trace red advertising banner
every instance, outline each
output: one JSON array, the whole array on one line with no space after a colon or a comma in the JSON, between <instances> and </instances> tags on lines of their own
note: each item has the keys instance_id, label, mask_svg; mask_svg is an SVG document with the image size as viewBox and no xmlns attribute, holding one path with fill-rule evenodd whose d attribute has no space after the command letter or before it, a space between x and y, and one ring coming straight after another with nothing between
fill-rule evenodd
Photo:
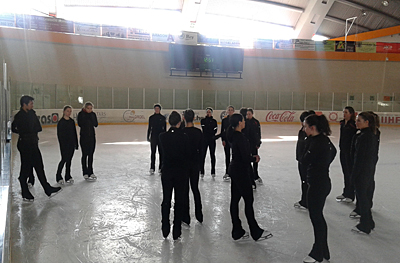
<instances>
[{"instance_id":1,"label":"red advertising banner","mask_svg":"<svg viewBox=\"0 0 400 263\"><path fill-rule=\"evenodd\" d=\"M400 43L391 43L377 42L376 45L376 52L379 53L400 53Z\"/></svg>"},{"instance_id":2,"label":"red advertising banner","mask_svg":"<svg viewBox=\"0 0 400 263\"><path fill-rule=\"evenodd\" d=\"M293 111L280 111L276 112L272 111L269 111L266 116L265 120L267 121L265 122L294 122L295 114L297 112Z\"/></svg>"}]
</instances>

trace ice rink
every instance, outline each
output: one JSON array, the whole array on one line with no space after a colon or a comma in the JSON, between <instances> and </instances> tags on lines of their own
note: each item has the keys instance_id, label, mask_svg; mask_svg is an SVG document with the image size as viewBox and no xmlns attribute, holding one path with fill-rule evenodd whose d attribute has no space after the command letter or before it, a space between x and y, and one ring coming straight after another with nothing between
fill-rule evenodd
<instances>
[{"instance_id":1,"label":"ice rink","mask_svg":"<svg viewBox=\"0 0 400 263\"><path fill-rule=\"evenodd\" d=\"M192 222L190 228L182 230L182 241L173 242L171 235L165 240L161 232L161 206L162 188L159 174L149 175L150 147L145 141L147 125L102 125L97 128L97 143L94 162L94 171L98 178L97 182L88 182L83 179L80 164L81 150L75 152L72 167L72 174L76 184L63 187L63 191L51 199L46 196L38 181L30 192L36 197L33 203L22 202L18 180L20 159L14 134L12 153L13 164L12 171L11 259L14 263L123 262L253 262L284 263L301 262L311 249L313 242L312 226L307 211L296 210L292 205L300 199L300 183L295 156L295 147L299 125L262 125L263 144L260 149L259 173L264 182L254 193L256 218L259 224L273 233L273 238L259 242L252 241L234 242L231 237L231 223L229 211L230 193L230 183L222 180L225 168L223 148L219 139L217 143L217 175L215 179L211 178L209 156L206 161L206 176L199 183L203 205L204 223L199 225L194 218L193 199L191 194L191 210ZM350 230L358 222L348 217L355 204L336 203L335 196L342 194L343 178L338 155L331 166L332 190L327 200L324 212L328 225L328 240L332 263L370 262L399 263L400 226L400 207L399 202L400 176L400 127L382 127L381 144L377 169L373 213L377 228L368 235L356 234ZM55 127L44 129L40 134L40 148L43 156L47 178L52 185L56 184L55 175L60 156ZM338 149L339 126L334 124L332 140ZM244 229L248 230L241 200L241 217Z\"/></svg>"}]
</instances>

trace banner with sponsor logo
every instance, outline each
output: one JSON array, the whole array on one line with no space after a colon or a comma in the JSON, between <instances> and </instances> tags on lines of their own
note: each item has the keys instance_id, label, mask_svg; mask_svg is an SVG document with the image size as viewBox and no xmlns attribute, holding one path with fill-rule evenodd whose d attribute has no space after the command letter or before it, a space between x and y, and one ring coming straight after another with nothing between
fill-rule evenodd
<instances>
[{"instance_id":1,"label":"banner with sponsor logo","mask_svg":"<svg viewBox=\"0 0 400 263\"><path fill-rule=\"evenodd\" d=\"M295 50L313 51L315 51L315 41L311 40L303 39L293 39L292 41L295 46Z\"/></svg>"},{"instance_id":2,"label":"banner with sponsor logo","mask_svg":"<svg viewBox=\"0 0 400 263\"><path fill-rule=\"evenodd\" d=\"M400 53L400 43L391 43L377 42L376 45L376 52L379 53Z\"/></svg>"},{"instance_id":3,"label":"banner with sponsor logo","mask_svg":"<svg viewBox=\"0 0 400 263\"><path fill-rule=\"evenodd\" d=\"M95 109L99 124L147 124L149 117L154 113L154 109ZM254 117L259 120L261 124L299 123L302 110L297 111L293 110L254 110ZM62 116L62 109L35 109L36 113L41 125L56 125ZM400 125L400 112L394 113L377 113L380 118L381 124ZM318 115L324 114L330 123L338 123L343 119L343 115L342 111L316 111L317 116ZM213 115L219 124L227 114L224 110L214 110ZM201 119L205 117L206 114L204 110L194 110L195 114L195 123L199 123ZM168 119L171 109L163 109L161 113ZM75 121L80 110L81 109L74 109L72 115ZM13 111L14 116L19 111ZM176 110L183 114L183 110Z\"/></svg>"},{"instance_id":4,"label":"banner with sponsor logo","mask_svg":"<svg viewBox=\"0 0 400 263\"><path fill-rule=\"evenodd\" d=\"M75 34L87 35L100 36L101 34L101 26L97 24L91 24L75 23Z\"/></svg>"},{"instance_id":5,"label":"banner with sponsor logo","mask_svg":"<svg viewBox=\"0 0 400 263\"><path fill-rule=\"evenodd\" d=\"M145 29L133 28L128 28L127 31L127 38L132 39L146 41L150 41L151 37L150 33L146 30Z\"/></svg>"},{"instance_id":6,"label":"banner with sponsor logo","mask_svg":"<svg viewBox=\"0 0 400 263\"><path fill-rule=\"evenodd\" d=\"M219 45L219 38L214 38L208 37L204 35L200 34L198 34L198 43L201 44L215 45Z\"/></svg>"},{"instance_id":7,"label":"banner with sponsor logo","mask_svg":"<svg viewBox=\"0 0 400 263\"><path fill-rule=\"evenodd\" d=\"M254 44L254 48L259 49L273 49L274 45L273 46L274 42L272 39L255 39Z\"/></svg>"},{"instance_id":8,"label":"banner with sponsor logo","mask_svg":"<svg viewBox=\"0 0 400 263\"><path fill-rule=\"evenodd\" d=\"M175 36L170 34L156 33L152 33L151 36L152 41L163 42L174 42L175 40Z\"/></svg>"},{"instance_id":9,"label":"banner with sponsor logo","mask_svg":"<svg viewBox=\"0 0 400 263\"><path fill-rule=\"evenodd\" d=\"M230 47L240 47L240 40L238 39L233 39L229 38L231 39L220 39L220 44L221 46Z\"/></svg>"},{"instance_id":10,"label":"banner with sponsor logo","mask_svg":"<svg viewBox=\"0 0 400 263\"><path fill-rule=\"evenodd\" d=\"M376 43L374 42L357 42L356 45L356 52L361 53L376 53Z\"/></svg>"},{"instance_id":11,"label":"banner with sponsor logo","mask_svg":"<svg viewBox=\"0 0 400 263\"><path fill-rule=\"evenodd\" d=\"M274 49L287 50L294 50L294 45L291 40L274 40Z\"/></svg>"},{"instance_id":12,"label":"banner with sponsor logo","mask_svg":"<svg viewBox=\"0 0 400 263\"><path fill-rule=\"evenodd\" d=\"M183 31L181 34L181 35L175 37L175 43L183 44L188 45L197 45L197 35L198 33L193 32L189 32Z\"/></svg>"},{"instance_id":13,"label":"banner with sponsor logo","mask_svg":"<svg viewBox=\"0 0 400 263\"><path fill-rule=\"evenodd\" d=\"M10 13L3 13L1 14L0 15L0 26L11 27L15 27L15 15Z\"/></svg>"},{"instance_id":14,"label":"banner with sponsor logo","mask_svg":"<svg viewBox=\"0 0 400 263\"><path fill-rule=\"evenodd\" d=\"M30 29L45 31L59 32L64 33L73 33L74 31L74 25L72 21L69 21L52 17L35 16L31 16L30 21Z\"/></svg>"},{"instance_id":15,"label":"banner with sponsor logo","mask_svg":"<svg viewBox=\"0 0 400 263\"><path fill-rule=\"evenodd\" d=\"M316 51L333 52L335 51L335 41L330 41L327 40L323 41L315 41L315 49Z\"/></svg>"},{"instance_id":16,"label":"banner with sponsor logo","mask_svg":"<svg viewBox=\"0 0 400 263\"><path fill-rule=\"evenodd\" d=\"M126 38L127 32L127 28L123 27L115 26L111 26L103 25L102 28L102 36L120 38Z\"/></svg>"},{"instance_id":17,"label":"banner with sponsor logo","mask_svg":"<svg viewBox=\"0 0 400 263\"><path fill-rule=\"evenodd\" d=\"M353 41L346 41L348 42L342 41L335 41L335 51L338 52L355 52L355 42Z\"/></svg>"}]
</instances>

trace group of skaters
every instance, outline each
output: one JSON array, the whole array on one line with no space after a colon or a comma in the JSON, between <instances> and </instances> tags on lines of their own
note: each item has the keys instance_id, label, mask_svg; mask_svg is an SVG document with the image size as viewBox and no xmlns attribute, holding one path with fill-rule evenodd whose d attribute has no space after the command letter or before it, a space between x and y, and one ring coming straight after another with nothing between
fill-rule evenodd
<instances>
[{"instance_id":1,"label":"group of skaters","mask_svg":"<svg viewBox=\"0 0 400 263\"><path fill-rule=\"evenodd\" d=\"M34 202L34 197L28 189L33 187L35 183L33 172L34 169L38 178L46 194L50 198L63 190L60 186L53 187L49 184L46 177L41 153L38 144L39 140L38 133L43 130L33 108L34 104L34 98L29 96L22 96L20 100L21 107L19 112L14 116L12 124L12 131L19 135L17 146L20 153L21 166L19 180L21 187L21 192L23 200L29 202ZM57 125L57 134L61 155L61 160L58 165L56 176L56 180L59 185L68 184L73 184L74 180L71 175L71 164L74 153L79 148L75 122L71 116L72 110L72 106L65 106L63 109L63 115ZM93 171L93 157L95 149L96 141L95 129L98 125L97 117L93 110L93 103L87 102L78 114L78 125L80 128L80 143L82 154L81 160L83 176L86 181L95 181L97 178ZM65 165L65 181L62 176L62 171Z\"/></svg>"},{"instance_id":2,"label":"group of skaters","mask_svg":"<svg viewBox=\"0 0 400 263\"><path fill-rule=\"evenodd\" d=\"M174 110L168 117L170 127L167 131L166 118L161 113L161 104L154 104L154 113L149 119L147 138L151 145L151 160L150 173L154 174L157 147L160 155L159 167L163 192L163 200L161 205L162 225L161 230L165 239L169 236L171 228L169 217L173 192L175 201L172 234L174 240L180 240L182 225L190 226L189 191L193 192L195 207L195 216L198 222L203 223L201 196L198 186L199 178L203 178L206 155L208 148L211 156L211 176L215 177L215 156L216 140L221 138L224 149L226 168L223 180L231 182L231 191L230 212L232 223L231 235L234 240L245 240L251 237L256 241L264 240L272 237L272 232L260 228L255 218L253 206L253 191L257 182L262 183L257 170L260 159L258 152L261 142L260 123L255 119L251 108L242 108L239 114L235 113L234 107L229 105L226 111L227 115L222 121L221 130L217 135L217 122L213 117L213 108L206 108L206 117L201 120L201 129L194 127L195 112L188 108L182 115ZM307 263L318 262L331 259L327 241L327 225L323 215L325 201L331 190L331 181L329 175L329 168L337 153L336 149L328 137L331 133L329 123L324 115L318 115L313 111L304 111L300 117L302 126L298 134L296 154L301 182L301 200L293 205L299 209L307 209L314 229L314 243L311 251L303 261ZM340 123L340 160L344 177L344 192L335 199L340 202L351 203L356 200L356 208L350 214L350 218L359 218L360 222L351 231L368 234L376 227L371 212L375 184L374 177L378 156L380 138L379 118L374 112L362 112L357 115L352 107L346 107L343 112L344 119ZM73 184L74 180L71 175L71 163L74 153L80 146L82 151L81 161L83 177L88 181L94 181L98 178L93 173L93 159L96 143L95 127L99 126L91 103L87 102L79 113L77 118L80 129L80 141L79 145L71 106L64 106L62 117L57 124L57 133L61 154L61 160L58 166L56 178L58 184ZM33 168L38 178L46 194L51 197L60 192L63 188L51 186L46 179L42 157L38 145L38 134L42 129L33 107L34 97L22 96L20 100L21 110L14 116L12 131L19 134L17 146L21 159L21 167L19 179L23 201L34 202L34 198L28 189L34 185ZM239 215L239 202L242 197L245 205L244 212L251 232L244 231ZM64 166L66 167L65 181L61 174Z\"/></svg>"}]
</instances>

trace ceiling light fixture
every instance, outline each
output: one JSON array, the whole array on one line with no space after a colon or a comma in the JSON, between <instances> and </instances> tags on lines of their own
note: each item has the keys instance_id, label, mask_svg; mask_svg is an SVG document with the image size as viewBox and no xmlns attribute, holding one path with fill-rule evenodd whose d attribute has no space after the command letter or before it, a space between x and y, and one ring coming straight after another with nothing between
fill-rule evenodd
<instances>
[{"instance_id":1,"label":"ceiling light fixture","mask_svg":"<svg viewBox=\"0 0 400 263\"><path fill-rule=\"evenodd\" d=\"M389 5L389 1L385 0L383 2L382 0L382 5L386 7Z\"/></svg>"}]
</instances>

